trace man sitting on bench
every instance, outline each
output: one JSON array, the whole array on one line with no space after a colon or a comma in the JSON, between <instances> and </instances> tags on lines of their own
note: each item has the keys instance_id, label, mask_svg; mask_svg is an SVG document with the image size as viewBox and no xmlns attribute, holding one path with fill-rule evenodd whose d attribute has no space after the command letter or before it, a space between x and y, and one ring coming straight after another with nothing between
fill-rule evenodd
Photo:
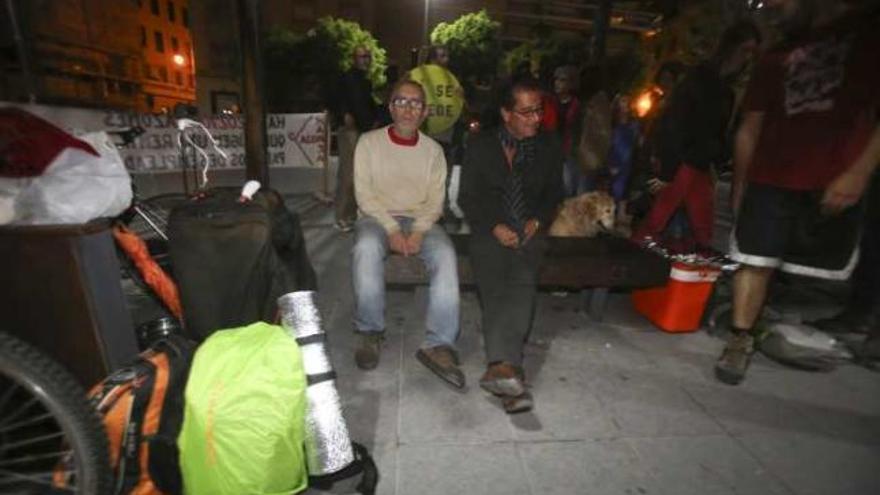
<instances>
[{"instance_id":1,"label":"man sitting on bench","mask_svg":"<svg viewBox=\"0 0 880 495\"><path fill-rule=\"evenodd\" d=\"M539 134L542 110L542 92L536 83L527 80L513 83L502 93L501 124L500 129L484 132L469 143L464 161L460 202L472 230L470 255L481 302L482 322L488 367L480 382L482 388L500 397L506 413L516 413L532 409L532 398L525 388L522 361L523 346L532 325L540 263L544 253L544 232L552 220L563 194L562 179L563 158L558 139L548 134Z\"/></svg>"},{"instance_id":2,"label":"man sitting on bench","mask_svg":"<svg viewBox=\"0 0 880 495\"><path fill-rule=\"evenodd\" d=\"M418 360L444 380L459 388L465 385L465 377L460 370L454 345L459 333L459 288L456 253L448 236L436 223L442 213L447 169L443 151L439 144L418 130L427 115L426 98L423 88L414 81L400 81L393 87L389 103L393 124L364 134L357 143L354 159L354 176L356 200L361 214L355 225L355 243L353 251L353 280L355 300L354 327L361 336L361 343L354 353L357 367L366 370L374 369L378 364L385 325L384 316L385 297L384 262L389 250L405 256L420 256L430 275L425 343L416 353Z\"/></svg>"}]
</instances>

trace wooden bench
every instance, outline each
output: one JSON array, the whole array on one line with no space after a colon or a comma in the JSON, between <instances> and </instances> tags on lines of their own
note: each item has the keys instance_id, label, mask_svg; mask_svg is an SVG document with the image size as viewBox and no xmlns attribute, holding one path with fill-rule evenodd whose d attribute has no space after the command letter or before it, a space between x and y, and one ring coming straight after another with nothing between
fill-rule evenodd
<instances>
[{"instance_id":1,"label":"wooden bench","mask_svg":"<svg viewBox=\"0 0 880 495\"><path fill-rule=\"evenodd\" d=\"M641 288L666 284L670 268L668 260L657 254L641 248L625 239L609 236L594 238L548 238L548 251L542 266L538 284L540 290L565 290L580 291L582 298L582 308L594 319L601 321L610 288ZM421 260L416 257L406 257L394 254L387 258L385 268L385 281L390 289L410 289L428 284L428 275ZM458 255L459 282L463 289L475 289L475 283L468 253L468 235L450 235Z\"/></svg>"}]
</instances>

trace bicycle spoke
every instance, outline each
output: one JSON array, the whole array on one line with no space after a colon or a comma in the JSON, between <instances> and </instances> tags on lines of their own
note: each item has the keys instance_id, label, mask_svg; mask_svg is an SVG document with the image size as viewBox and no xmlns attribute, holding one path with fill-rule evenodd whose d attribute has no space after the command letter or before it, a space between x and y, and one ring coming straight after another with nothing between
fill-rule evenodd
<instances>
[{"instance_id":1,"label":"bicycle spoke","mask_svg":"<svg viewBox=\"0 0 880 495\"><path fill-rule=\"evenodd\" d=\"M32 455L17 457L18 458L0 461L0 467L7 467L12 465L36 461L50 459L61 458L67 455L71 454L72 450L66 450L62 451L52 452L38 455Z\"/></svg>"},{"instance_id":2,"label":"bicycle spoke","mask_svg":"<svg viewBox=\"0 0 880 495\"><path fill-rule=\"evenodd\" d=\"M64 438L64 433L59 431L51 434L34 437L21 441L8 443L4 444L4 448L8 450L28 445L31 445L43 442L48 440L60 438Z\"/></svg>"},{"instance_id":3,"label":"bicycle spoke","mask_svg":"<svg viewBox=\"0 0 880 495\"><path fill-rule=\"evenodd\" d=\"M0 493L34 494L39 493L103 493L109 490L111 479L103 427L90 405L83 398L85 393L72 376L57 363L28 344L0 330Z\"/></svg>"},{"instance_id":4,"label":"bicycle spoke","mask_svg":"<svg viewBox=\"0 0 880 495\"><path fill-rule=\"evenodd\" d=\"M5 392L0 400L0 412L4 411L8 402L9 403L16 390L18 390L21 388L19 384L13 382L11 387ZM0 425L2 425L6 420L0 420Z\"/></svg>"},{"instance_id":5,"label":"bicycle spoke","mask_svg":"<svg viewBox=\"0 0 880 495\"><path fill-rule=\"evenodd\" d=\"M20 473L8 470L0 469L0 486L5 485L15 482L27 481L33 483L48 486L52 486L53 477L57 474L55 471L44 471L33 473ZM67 474L71 473L71 471L60 471ZM72 487L73 492L77 490Z\"/></svg>"},{"instance_id":6,"label":"bicycle spoke","mask_svg":"<svg viewBox=\"0 0 880 495\"><path fill-rule=\"evenodd\" d=\"M52 413L46 412L45 414L39 415L17 423L10 424L0 423L0 434L9 432L14 430L18 428L23 428L31 425L38 424L48 419L52 419L54 422L54 417Z\"/></svg>"},{"instance_id":7,"label":"bicycle spoke","mask_svg":"<svg viewBox=\"0 0 880 495\"><path fill-rule=\"evenodd\" d=\"M27 412L33 404L39 403L39 400L35 397L31 396L29 400L24 403L15 411L11 414L6 416L3 422L3 424L9 421L15 420L21 415L25 412Z\"/></svg>"}]
</instances>

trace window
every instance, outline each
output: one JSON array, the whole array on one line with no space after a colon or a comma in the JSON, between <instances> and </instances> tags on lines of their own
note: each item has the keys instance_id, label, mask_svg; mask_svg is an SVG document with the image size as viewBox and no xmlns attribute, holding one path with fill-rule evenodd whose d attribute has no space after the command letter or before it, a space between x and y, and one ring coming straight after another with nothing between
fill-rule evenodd
<instances>
[{"instance_id":1,"label":"window","mask_svg":"<svg viewBox=\"0 0 880 495\"><path fill-rule=\"evenodd\" d=\"M175 71L175 80L177 85L182 86L183 84L183 79L182 75L180 71Z\"/></svg>"},{"instance_id":2,"label":"window","mask_svg":"<svg viewBox=\"0 0 880 495\"><path fill-rule=\"evenodd\" d=\"M157 52L162 53L164 52L164 41L162 33L158 31L155 31L154 34L155 47Z\"/></svg>"},{"instance_id":3,"label":"window","mask_svg":"<svg viewBox=\"0 0 880 495\"><path fill-rule=\"evenodd\" d=\"M159 0L151 0L150 6L152 14L157 16L160 15L159 4Z\"/></svg>"},{"instance_id":4,"label":"window","mask_svg":"<svg viewBox=\"0 0 880 495\"><path fill-rule=\"evenodd\" d=\"M168 20L172 23L174 23L176 19L174 2L173 4L172 0L167 2L167 6Z\"/></svg>"},{"instance_id":5,"label":"window","mask_svg":"<svg viewBox=\"0 0 880 495\"><path fill-rule=\"evenodd\" d=\"M177 38L172 36L171 39L171 44L172 52L177 53L179 49L179 46Z\"/></svg>"},{"instance_id":6,"label":"window","mask_svg":"<svg viewBox=\"0 0 880 495\"><path fill-rule=\"evenodd\" d=\"M186 7L182 7L181 12L181 14L182 22L185 27L189 27L189 23L188 8Z\"/></svg>"},{"instance_id":7,"label":"window","mask_svg":"<svg viewBox=\"0 0 880 495\"><path fill-rule=\"evenodd\" d=\"M145 27L144 26L140 26L141 46L144 48L148 47L147 46L147 32Z\"/></svg>"},{"instance_id":8,"label":"window","mask_svg":"<svg viewBox=\"0 0 880 495\"><path fill-rule=\"evenodd\" d=\"M166 67L160 65L159 70L159 78L164 82L168 82L168 72Z\"/></svg>"},{"instance_id":9,"label":"window","mask_svg":"<svg viewBox=\"0 0 880 495\"><path fill-rule=\"evenodd\" d=\"M194 78L193 74L189 74L188 77L188 87L190 88L194 88Z\"/></svg>"},{"instance_id":10,"label":"window","mask_svg":"<svg viewBox=\"0 0 880 495\"><path fill-rule=\"evenodd\" d=\"M152 74L151 67L150 65L145 63L143 66L143 77L148 79L152 79L154 78Z\"/></svg>"}]
</instances>

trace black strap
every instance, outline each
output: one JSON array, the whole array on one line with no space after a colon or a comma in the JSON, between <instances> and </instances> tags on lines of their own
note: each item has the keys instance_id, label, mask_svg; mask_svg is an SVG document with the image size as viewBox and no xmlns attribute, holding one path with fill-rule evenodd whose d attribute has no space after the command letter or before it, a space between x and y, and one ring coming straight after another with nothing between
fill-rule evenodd
<instances>
[{"instance_id":1,"label":"black strap","mask_svg":"<svg viewBox=\"0 0 880 495\"><path fill-rule=\"evenodd\" d=\"M139 461L142 436L143 421L150 401L155 383L155 368L153 364L147 361L141 361L134 366L138 370L137 377L143 376L144 380L140 385L132 388L133 401L128 420L123 433L123 441L121 447L119 473L121 477L121 483L117 482L121 489L118 493L128 493L138 484L140 477L140 465Z\"/></svg>"},{"instance_id":2,"label":"black strap","mask_svg":"<svg viewBox=\"0 0 880 495\"><path fill-rule=\"evenodd\" d=\"M360 483L356 486L356 490L363 495L374 495L379 481L379 473L375 463L365 446L353 441L353 447L355 451L356 457L362 465L363 474Z\"/></svg>"},{"instance_id":3,"label":"black strap","mask_svg":"<svg viewBox=\"0 0 880 495\"><path fill-rule=\"evenodd\" d=\"M357 492L363 495L375 495L376 487L378 484L380 476L376 465L374 461L366 447L356 442L351 442L355 453L355 460L343 469L334 473L322 476L312 476L309 480L309 485L324 491L329 490L335 482L361 474L361 479L356 488Z\"/></svg>"},{"instance_id":4,"label":"black strap","mask_svg":"<svg viewBox=\"0 0 880 495\"><path fill-rule=\"evenodd\" d=\"M308 386L327 381L335 380L337 376L334 370L326 372L312 375L308 375L306 376Z\"/></svg>"},{"instance_id":5,"label":"black strap","mask_svg":"<svg viewBox=\"0 0 880 495\"><path fill-rule=\"evenodd\" d=\"M326 333L318 333L307 336L295 339L299 346L303 346L315 343L324 342L326 341Z\"/></svg>"}]
</instances>

